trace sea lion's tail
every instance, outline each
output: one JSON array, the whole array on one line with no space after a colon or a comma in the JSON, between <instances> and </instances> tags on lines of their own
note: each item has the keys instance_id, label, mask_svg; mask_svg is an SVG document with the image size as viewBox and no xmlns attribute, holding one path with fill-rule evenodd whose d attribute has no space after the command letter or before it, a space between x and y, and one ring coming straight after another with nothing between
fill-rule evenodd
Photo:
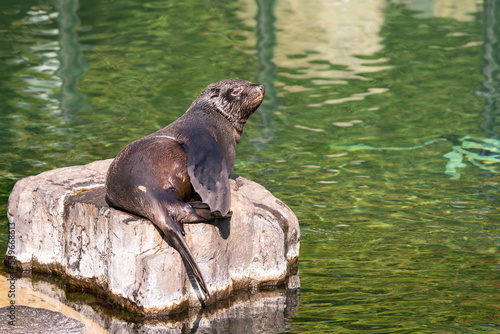
<instances>
[{"instance_id":1,"label":"sea lion's tail","mask_svg":"<svg viewBox=\"0 0 500 334\"><path fill-rule=\"evenodd\" d=\"M167 240L180 254L185 263L190 267L200 288L204 294L206 300L210 296L209 292L202 274L186 242L179 227L169 215L165 215L163 221L156 221L154 222L163 232Z\"/></svg>"}]
</instances>

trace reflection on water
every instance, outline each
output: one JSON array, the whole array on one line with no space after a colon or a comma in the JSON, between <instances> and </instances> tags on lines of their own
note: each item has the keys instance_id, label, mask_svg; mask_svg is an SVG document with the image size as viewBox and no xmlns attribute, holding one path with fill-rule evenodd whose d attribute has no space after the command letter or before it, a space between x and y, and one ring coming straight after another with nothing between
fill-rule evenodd
<instances>
[{"instance_id":1,"label":"reflection on water","mask_svg":"<svg viewBox=\"0 0 500 334\"><path fill-rule=\"evenodd\" d=\"M275 15L276 1L272 0L257 0L258 12L256 17L257 27L257 55L260 67L257 82L266 86L266 97L256 113L261 116L261 126L262 132L261 137L252 139L255 142L267 142L272 139L274 126L272 121L274 110L278 110L280 103L275 85L277 77L276 68L274 61L274 50L276 46L276 38Z\"/></svg>"},{"instance_id":2,"label":"reflection on water","mask_svg":"<svg viewBox=\"0 0 500 334\"><path fill-rule=\"evenodd\" d=\"M28 278L19 278L16 283L19 294L16 300L17 304L46 309L61 313L85 323L88 333L169 333L173 334L188 333L278 333L288 330L288 319L295 315L299 306L299 300L298 291L293 289L285 291L276 290L251 293L245 293L230 300L220 302L217 307L195 310L191 310L180 315L151 317L140 318L133 314L117 312L112 312L111 306L104 301L89 295L82 294L77 287L71 287L61 288L61 284L36 276L32 279ZM31 327L32 332L43 332L43 322L39 322ZM3 294L0 298L0 307L8 305L10 300ZM8 289L5 275L2 280L0 287Z\"/></svg>"},{"instance_id":3,"label":"reflection on water","mask_svg":"<svg viewBox=\"0 0 500 334\"><path fill-rule=\"evenodd\" d=\"M0 94L0 133L1 209L5 212L7 198L15 179L56 167L113 157L126 143L158 129L180 116L207 83L234 76L267 84L267 97L260 114L250 118L238 150L235 173L259 182L290 206L299 218L302 230L300 264L300 305L290 320L284 310L283 295L274 297L271 310L253 304L242 312L248 316L239 331L256 332L270 324L259 319L278 310L280 323L275 329L297 333L341 333L367 331L378 333L448 332L454 333L495 332L500 328L498 309L498 257L500 241L500 176L498 172L498 46L497 8L495 0L473 1L462 0L394 1L337 0L318 2L302 0L218 2L148 0L144 3L130 0L98 1L72 2L43 6L31 0L0 4L0 27L10 38L0 37ZM239 320L211 322L207 328L229 333ZM206 323L195 316L180 330L187 332ZM136 322L119 320L113 324L132 332ZM90 296L76 292L71 295L88 306ZM6 248L6 232L1 233L0 247Z\"/></svg>"},{"instance_id":4,"label":"reflection on water","mask_svg":"<svg viewBox=\"0 0 500 334\"><path fill-rule=\"evenodd\" d=\"M36 60L23 57L15 59L14 63L36 62L36 66L27 66L27 70L37 72L39 76L22 76L27 85L23 91L47 102L45 108L55 115L60 115L60 123L69 124L76 122L74 116L84 105L84 95L78 91L76 87L87 70L87 65L84 59L82 48L78 40L77 30L81 24L76 13L78 6L78 0L69 1L56 1L54 7L38 7L37 9L28 11L20 23L35 36L40 36L49 38L57 36L58 40L37 41L26 48Z\"/></svg>"},{"instance_id":5,"label":"reflection on water","mask_svg":"<svg viewBox=\"0 0 500 334\"><path fill-rule=\"evenodd\" d=\"M396 151L417 150L441 141L449 141L452 147L451 151L442 156L448 160L446 167L442 169L446 175L451 175L452 179L459 179L461 175L459 169L467 166L464 161L468 161L481 169L495 173L500 172L497 168L500 164L500 140L488 138L471 138L469 135L462 138L457 138L454 136L438 138L429 140L419 145L408 147L376 147L365 145L356 145L338 146L332 145L331 148L349 150L366 150L389 151ZM352 126L353 123L357 123L362 121L350 121L352 122L333 123L338 126ZM347 153L342 153L339 155L330 155L330 157L337 157L347 155Z\"/></svg>"},{"instance_id":6,"label":"reflection on water","mask_svg":"<svg viewBox=\"0 0 500 334\"><path fill-rule=\"evenodd\" d=\"M500 68L499 40L500 32L500 7L497 1L486 0L484 6L484 35L483 56L485 63L483 70L485 78L477 94L486 99L486 105L483 114L485 120L480 126L493 138L500 139L500 100L500 79L498 75Z\"/></svg>"},{"instance_id":7,"label":"reflection on water","mask_svg":"<svg viewBox=\"0 0 500 334\"><path fill-rule=\"evenodd\" d=\"M278 37L280 42L276 51L276 63L287 69L297 69L295 74L285 73L281 74L294 78L311 79L313 83L321 84L323 79L327 82L353 78L360 79L365 78L359 73L383 70L385 66L377 64L387 60L383 58L377 59L363 59L358 56L371 56L381 49L379 31L384 20L382 12L385 2L380 0L365 2L363 11L358 9L359 3L352 1L309 2L306 7L303 1L288 0L281 2L276 14L278 18L277 26L279 32Z\"/></svg>"},{"instance_id":8,"label":"reflection on water","mask_svg":"<svg viewBox=\"0 0 500 334\"><path fill-rule=\"evenodd\" d=\"M384 58L378 59L364 59L357 56L371 56L381 49L379 31L384 20L382 11L386 1L379 0L362 3L365 7L362 11L358 10L359 4L354 1L306 2L298 0L281 1L276 8L276 25L278 42L274 52L274 61L280 68L297 69L295 74L283 73L279 74L301 79L309 79L316 84L338 82L346 82L340 79L349 78L364 79L359 73L383 70L385 66L377 64L388 60ZM248 18L255 17L255 9L252 2L244 2L242 9L238 14L247 25L256 24ZM297 87L284 87L293 91L297 91ZM250 35L248 43L253 43Z\"/></svg>"},{"instance_id":9,"label":"reflection on water","mask_svg":"<svg viewBox=\"0 0 500 334\"><path fill-rule=\"evenodd\" d=\"M71 123L75 122L75 115L84 105L85 96L77 90L77 86L88 69L84 57L82 47L78 39L77 29L80 27L80 21L77 14L78 4L78 0L70 0L66 1L55 1L57 11L60 14L58 18L60 51L59 52L60 65L56 74L62 81L61 89L58 95L60 103L60 109L63 123Z\"/></svg>"},{"instance_id":10,"label":"reflection on water","mask_svg":"<svg viewBox=\"0 0 500 334\"><path fill-rule=\"evenodd\" d=\"M480 10L480 7L483 1L457 0L453 1L445 0L399 0L400 2L408 4L409 8L420 12L416 17L449 17L461 21L470 21L474 18L470 14L474 13Z\"/></svg>"},{"instance_id":11,"label":"reflection on water","mask_svg":"<svg viewBox=\"0 0 500 334\"><path fill-rule=\"evenodd\" d=\"M54 97L56 90L61 86L62 82L60 78L54 74L60 66L57 53L60 49L59 43L50 40L34 45L28 46L27 49L31 54L40 59L41 64L34 66L26 66L29 70L37 72L41 76L37 77L25 76L22 78L26 81L27 85L24 92L47 101L46 108L50 110L58 110L58 101ZM34 30L34 34L38 34L44 36L58 36L58 29L44 29L46 25L53 21L60 14L57 12L50 13L45 10L40 9L38 10L32 10L27 12L22 24ZM13 61L17 63L29 62L31 60L25 57L21 57Z\"/></svg>"}]
</instances>

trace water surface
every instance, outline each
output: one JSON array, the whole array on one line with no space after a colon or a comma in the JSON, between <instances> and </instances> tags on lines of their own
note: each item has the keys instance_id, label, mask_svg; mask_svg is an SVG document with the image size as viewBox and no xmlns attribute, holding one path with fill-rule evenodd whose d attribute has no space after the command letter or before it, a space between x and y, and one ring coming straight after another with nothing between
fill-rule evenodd
<instances>
[{"instance_id":1,"label":"water surface","mask_svg":"<svg viewBox=\"0 0 500 334\"><path fill-rule=\"evenodd\" d=\"M300 306L287 325L292 333L345 333L365 331L372 333L451 333L500 332L499 295L500 206L498 76L499 11L494 1L341 1L319 2L285 0L277 1L187 1L176 3L155 0L142 2L128 0L68 2L23 0L0 5L0 149L1 251L5 250L7 230L6 208L8 195L17 179L51 169L114 157L124 145L162 127L179 117L207 84L226 78L236 77L266 84L266 101L247 124L237 155L235 173L260 183L291 207L301 221L302 233L299 271L301 280Z\"/></svg>"}]
</instances>

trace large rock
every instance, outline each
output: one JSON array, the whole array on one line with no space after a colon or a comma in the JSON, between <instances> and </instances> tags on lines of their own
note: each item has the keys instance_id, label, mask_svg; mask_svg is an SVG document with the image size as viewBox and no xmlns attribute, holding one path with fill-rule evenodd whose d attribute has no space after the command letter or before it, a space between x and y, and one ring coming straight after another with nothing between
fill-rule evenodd
<instances>
[{"instance_id":1,"label":"large rock","mask_svg":"<svg viewBox=\"0 0 500 334\"><path fill-rule=\"evenodd\" d=\"M58 169L23 179L17 182L9 198L8 216L11 228L15 231L15 255L5 260L9 265L26 270L57 273L75 284L83 285L97 293L103 294L120 306L144 314L177 312L186 308L200 306L201 294L177 251L168 245L157 228L149 221L110 207L106 204L103 185L110 159L85 165ZM240 177L234 177L231 182L233 216L216 224L185 224L186 240L205 278L211 297L209 304L229 296L239 289L281 284L288 281L294 288L298 286L296 275L300 232L297 219L291 210L260 185Z\"/></svg>"}]
</instances>

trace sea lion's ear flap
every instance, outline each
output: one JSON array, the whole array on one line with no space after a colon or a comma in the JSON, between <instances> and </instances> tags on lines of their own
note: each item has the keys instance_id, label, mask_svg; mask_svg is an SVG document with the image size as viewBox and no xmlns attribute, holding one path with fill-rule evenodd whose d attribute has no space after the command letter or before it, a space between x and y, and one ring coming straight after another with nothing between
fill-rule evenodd
<instances>
[{"instance_id":1,"label":"sea lion's ear flap","mask_svg":"<svg viewBox=\"0 0 500 334\"><path fill-rule=\"evenodd\" d=\"M221 216L226 216L230 209L231 196L227 166L219 147L213 137L204 131L196 132L196 140L184 142L183 146L187 154L188 166L188 173L194 189L200 196L203 203L207 204L210 208L211 212L219 212Z\"/></svg>"}]
</instances>

